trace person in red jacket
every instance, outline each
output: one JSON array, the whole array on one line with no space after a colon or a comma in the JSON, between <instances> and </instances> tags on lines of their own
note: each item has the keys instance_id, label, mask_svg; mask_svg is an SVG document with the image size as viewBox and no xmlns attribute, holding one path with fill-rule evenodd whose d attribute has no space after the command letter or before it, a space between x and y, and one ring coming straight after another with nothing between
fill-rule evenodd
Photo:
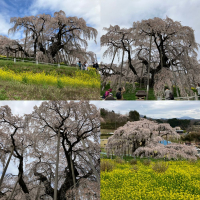
<instances>
[{"instance_id":1,"label":"person in red jacket","mask_svg":"<svg viewBox=\"0 0 200 200\"><path fill-rule=\"evenodd\" d=\"M101 97L104 99L109 96L109 95L112 90L113 89L109 89L109 90L105 92L105 94Z\"/></svg>"}]
</instances>

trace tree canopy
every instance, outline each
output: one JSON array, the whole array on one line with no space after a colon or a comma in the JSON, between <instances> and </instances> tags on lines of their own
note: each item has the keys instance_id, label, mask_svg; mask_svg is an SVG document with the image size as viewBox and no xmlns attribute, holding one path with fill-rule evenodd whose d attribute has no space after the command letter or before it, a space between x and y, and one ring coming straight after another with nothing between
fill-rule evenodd
<instances>
[{"instance_id":1,"label":"tree canopy","mask_svg":"<svg viewBox=\"0 0 200 200\"><path fill-rule=\"evenodd\" d=\"M21 48L14 48L7 44L6 45L6 50L4 47L4 51L11 52L17 51L18 52L24 52L26 56L32 56L40 61L44 61L48 62L61 60L61 57L68 62L75 63L76 59L85 60L85 59L95 61L95 56L94 52L86 51L88 45L87 41L93 39L96 43L97 30L87 25L85 20L83 18L71 17L66 17L65 11L54 12L54 16L46 14L40 14L36 16L16 17L12 17L9 22L13 24L13 28L9 29L9 33L15 33L20 31L24 31L25 37L20 42Z\"/></svg>"},{"instance_id":2,"label":"tree canopy","mask_svg":"<svg viewBox=\"0 0 200 200\"><path fill-rule=\"evenodd\" d=\"M13 115L9 106L2 106L0 109L0 163L4 169L6 161L12 150L13 147L14 149L12 158L18 167L18 174L7 174L4 179L2 186L0 187L1 195L6 198L10 195L15 183L19 178L18 183L12 199L29 199L54 198L55 180L56 154L58 136L60 131L59 165L58 178L57 199L61 200L77 198L81 196L88 198L88 195L98 200L99 196L100 186L96 174L100 174L100 159L99 155L100 151L99 144L100 131L99 112L95 106L85 101L78 102L56 101L51 101L47 102L43 102L39 107L35 106L34 111L30 114L22 116Z\"/></svg>"},{"instance_id":3,"label":"tree canopy","mask_svg":"<svg viewBox=\"0 0 200 200\"><path fill-rule=\"evenodd\" d=\"M133 111L129 111L129 120L132 121L139 121L140 120L140 116L138 112L135 110Z\"/></svg>"},{"instance_id":4,"label":"tree canopy","mask_svg":"<svg viewBox=\"0 0 200 200\"><path fill-rule=\"evenodd\" d=\"M197 52L199 45L195 40L194 31L191 27L180 25L182 24L167 17L164 19L156 18L134 22L132 28L120 28L118 25L103 29L107 31L107 33L101 37L101 45L108 47L103 56L109 56L113 59L117 54L119 58L124 56L123 51L129 60L123 64L123 71L118 66L118 71L112 64L108 65L103 65L104 73L107 68L113 68L113 73L105 73L105 77L110 77L111 81L113 76L121 73L123 77L128 75L123 72L127 71L127 66L130 70L129 73L133 73L132 78L135 82L140 78L147 78L148 66L150 66L151 85L154 86L154 91L156 95L163 93L165 86L171 87L174 86L179 88L181 95L186 95L190 90L191 86L195 86L200 80L198 75L200 71L200 66L197 60ZM151 47L151 55L150 52L150 45Z\"/></svg>"},{"instance_id":5,"label":"tree canopy","mask_svg":"<svg viewBox=\"0 0 200 200\"><path fill-rule=\"evenodd\" d=\"M159 143L163 140L171 138L176 139L181 138L172 127L167 123L157 124L159 123L142 118L140 121L128 122L123 126L118 128L115 132L113 136L109 137L108 142L106 146L107 153L111 155L114 151L114 154L119 156L128 154L133 156L142 157L153 157L157 158L178 159L197 159L196 156L197 152L195 148L180 144L176 143L171 143L167 145Z\"/></svg>"}]
</instances>

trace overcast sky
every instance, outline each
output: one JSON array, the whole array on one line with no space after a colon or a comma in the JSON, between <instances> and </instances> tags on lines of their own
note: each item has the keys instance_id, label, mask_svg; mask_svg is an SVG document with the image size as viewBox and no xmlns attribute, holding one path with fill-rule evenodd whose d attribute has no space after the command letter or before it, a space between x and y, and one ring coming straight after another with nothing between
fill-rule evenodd
<instances>
[{"instance_id":1,"label":"overcast sky","mask_svg":"<svg viewBox=\"0 0 200 200\"><path fill-rule=\"evenodd\" d=\"M129 113L130 110L135 110L141 114L142 115L146 115L147 117L156 118L179 118L185 116L192 117L190 118L200 119L200 101L92 101L90 102L94 104L99 108L103 108L107 109L111 111L113 110L117 113L119 113L124 114Z\"/></svg>"},{"instance_id":2,"label":"overcast sky","mask_svg":"<svg viewBox=\"0 0 200 200\"><path fill-rule=\"evenodd\" d=\"M118 25L122 28L128 28L132 27L133 22L150 19L151 18L158 17L163 19L167 16L175 21L179 21L182 25L191 27L194 31L197 44L200 43L200 1L198 0L163 0L165 1L159 0L115 0L117 1L109 0L101 0L101 29L104 27L108 27L111 25ZM101 59L105 63L111 63L112 58ZM102 48L101 53L106 49ZM118 63L117 59L115 59L115 63ZM103 35L107 32L102 32ZM200 59L200 56L197 57Z\"/></svg>"},{"instance_id":3,"label":"overcast sky","mask_svg":"<svg viewBox=\"0 0 200 200\"><path fill-rule=\"evenodd\" d=\"M120 112L121 114L125 114L129 112L130 110L134 110L138 111L141 115L146 115L147 117L158 118L179 118L185 116L187 116L193 118L200 119L200 101L89 101L93 104L97 106L97 108L104 108L109 110L113 110L116 112ZM43 101L0 101L0 106L8 105L11 109L13 114L15 115L19 115L28 114L32 112L35 105L39 106L42 102Z\"/></svg>"},{"instance_id":4,"label":"overcast sky","mask_svg":"<svg viewBox=\"0 0 200 200\"><path fill-rule=\"evenodd\" d=\"M93 27L97 29L99 33L97 39L97 44L93 41L88 41L89 46L87 50L95 52L97 56L98 61L100 62L100 5L99 0L43 0L0 0L0 35L8 36L8 29L12 27L12 24L10 24L10 17L19 17L30 16L44 13L49 14L53 16L54 12L59 12L57 11L63 10L66 14L66 16L76 16L79 18L83 18L89 26ZM20 39L22 36L21 32L14 35L9 35L9 38L16 39Z\"/></svg>"}]
</instances>

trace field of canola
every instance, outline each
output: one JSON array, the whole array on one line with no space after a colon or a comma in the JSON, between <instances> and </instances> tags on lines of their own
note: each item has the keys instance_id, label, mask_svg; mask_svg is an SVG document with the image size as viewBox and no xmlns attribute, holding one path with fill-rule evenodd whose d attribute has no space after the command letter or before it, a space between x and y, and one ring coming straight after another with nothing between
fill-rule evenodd
<instances>
[{"instance_id":1,"label":"field of canola","mask_svg":"<svg viewBox=\"0 0 200 200\"><path fill-rule=\"evenodd\" d=\"M91 69L88 71L75 71L75 73L73 77L67 76L58 76L55 72L47 75L45 72L40 73L26 72L15 73L14 71L8 69L0 68L0 79L4 80L8 80L17 81L28 84L49 85L63 87L68 87L66 86L78 88L84 87L87 88L100 88L100 75L96 73L96 69Z\"/></svg>"},{"instance_id":2,"label":"field of canola","mask_svg":"<svg viewBox=\"0 0 200 200\"><path fill-rule=\"evenodd\" d=\"M124 164L120 164L114 163L115 167L113 171L109 172L101 172L101 200L127 200L131 199L138 200L200 200L200 161L194 163L186 161L168 161L169 168L163 173L156 172L152 169L153 161L150 166L144 166L141 162L137 162L137 166L138 170L132 170L133 166L128 163ZM114 162L110 160L109 162Z\"/></svg>"}]
</instances>

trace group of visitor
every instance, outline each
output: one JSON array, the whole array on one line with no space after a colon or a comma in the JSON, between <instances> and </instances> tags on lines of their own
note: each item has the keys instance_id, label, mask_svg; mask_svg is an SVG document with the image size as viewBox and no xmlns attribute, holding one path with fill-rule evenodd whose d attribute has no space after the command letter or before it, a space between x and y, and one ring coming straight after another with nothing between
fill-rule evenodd
<instances>
[{"instance_id":1,"label":"group of visitor","mask_svg":"<svg viewBox=\"0 0 200 200\"><path fill-rule=\"evenodd\" d=\"M80 70L88 70L88 66L89 66L87 62L86 61L82 64L80 60L77 64L78 64ZM98 63L94 63L93 61L93 68L97 69L98 71L99 67Z\"/></svg>"},{"instance_id":2,"label":"group of visitor","mask_svg":"<svg viewBox=\"0 0 200 200\"><path fill-rule=\"evenodd\" d=\"M172 91L167 87L165 87L165 99L168 100L174 100L174 97ZM197 92L198 98L200 98L200 83L198 83L196 88Z\"/></svg>"},{"instance_id":3,"label":"group of visitor","mask_svg":"<svg viewBox=\"0 0 200 200\"><path fill-rule=\"evenodd\" d=\"M80 60L78 63L78 65L80 70L88 70L88 66L89 66L87 62L86 61L82 64Z\"/></svg>"},{"instance_id":4,"label":"group of visitor","mask_svg":"<svg viewBox=\"0 0 200 200\"><path fill-rule=\"evenodd\" d=\"M103 96L101 97L105 100L117 100L115 99L119 100L124 100L123 97L123 93L125 92L125 88L123 87L121 88L119 88L116 94L116 98L114 98L113 94L111 93L112 91L112 89L107 90Z\"/></svg>"},{"instance_id":5,"label":"group of visitor","mask_svg":"<svg viewBox=\"0 0 200 200\"><path fill-rule=\"evenodd\" d=\"M102 95L102 99L107 100L123 100L123 93L125 92L125 88L123 87L121 88L119 88L116 94L116 99L113 95L112 90L111 88L105 92L103 96ZM172 91L167 87L165 87L165 100L174 100L174 96ZM199 99L200 97L200 83L198 83L196 88Z\"/></svg>"},{"instance_id":6,"label":"group of visitor","mask_svg":"<svg viewBox=\"0 0 200 200\"><path fill-rule=\"evenodd\" d=\"M98 70L99 70L99 66L97 62L95 64L93 61L93 68L97 69Z\"/></svg>"}]
</instances>

